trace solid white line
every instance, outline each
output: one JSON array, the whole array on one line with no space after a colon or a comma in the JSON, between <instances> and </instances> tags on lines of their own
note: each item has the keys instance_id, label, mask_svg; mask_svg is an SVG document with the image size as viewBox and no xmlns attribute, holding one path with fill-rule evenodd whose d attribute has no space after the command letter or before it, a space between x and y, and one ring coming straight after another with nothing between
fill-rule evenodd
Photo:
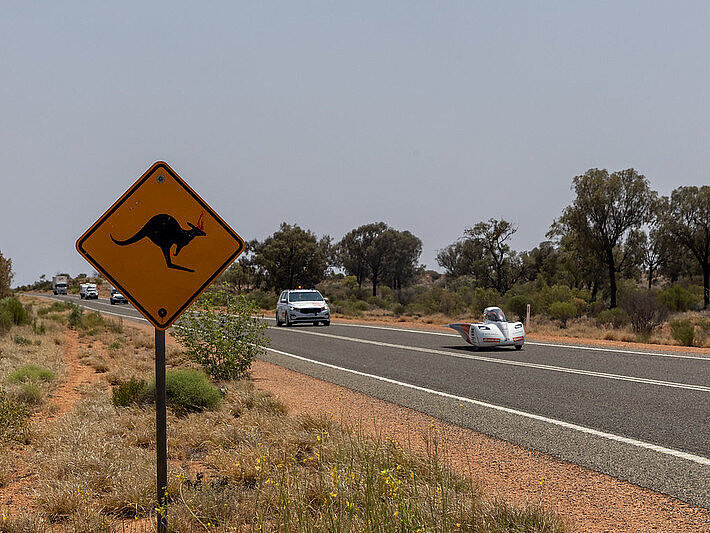
<instances>
[{"instance_id":1,"label":"solid white line","mask_svg":"<svg viewBox=\"0 0 710 533\"><path fill-rule=\"evenodd\" d=\"M572 348L581 350L598 351L618 353L634 355L646 355L670 358L688 359L697 360L702 360L710 362L710 357L706 356L695 356L689 355L639 351L621 350L609 348L586 346L564 344L550 343L546 343L538 341L526 341L527 344L542 346Z\"/></svg>"},{"instance_id":2,"label":"solid white line","mask_svg":"<svg viewBox=\"0 0 710 533\"><path fill-rule=\"evenodd\" d=\"M46 295L32 294L32 296L37 296L41 297L55 301L68 301L86 309L100 313L112 315L124 318L131 320L137 320L147 322L149 321L143 317L132 316L103 310L99 310L88 306L82 303L82 301L74 302L73 301ZM109 304L102 304L105 305L111 305ZM102 301L97 303L103 303Z\"/></svg>"},{"instance_id":3,"label":"solid white line","mask_svg":"<svg viewBox=\"0 0 710 533\"><path fill-rule=\"evenodd\" d=\"M498 364L531 368L543 370L582 375L601 378L640 383L675 388L705 392L710 392L710 387L699 385L657 380L646 378L571 368L520 361L488 357L469 354L464 354L447 351L403 345L336 335L295 329L291 329L287 331L300 334L311 335L385 347L434 354Z\"/></svg>"},{"instance_id":4,"label":"solid white line","mask_svg":"<svg viewBox=\"0 0 710 533\"><path fill-rule=\"evenodd\" d=\"M704 466L710 466L710 459L689 453L660 446L642 441L609 433L547 417L493 404L451 394L403 382L326 363L270 348L265 350L303 361L337 370L365 377L438 396L487 408L539 421L610 440L627 444L637 447L651 450L663 454L694 462Z\"/></svg>"}]
</instances>

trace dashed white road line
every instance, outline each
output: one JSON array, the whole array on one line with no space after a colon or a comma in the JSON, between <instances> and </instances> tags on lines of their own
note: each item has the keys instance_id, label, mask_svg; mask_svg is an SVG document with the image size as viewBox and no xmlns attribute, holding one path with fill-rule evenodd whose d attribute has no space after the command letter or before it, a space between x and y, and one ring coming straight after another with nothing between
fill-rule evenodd
<instances>
[{"instance_id":1,"label":"dashed white road line","mask_svg":"<svg viewBox=\"0 0 710 533\"><path fill-rule=\"evenodd\" d=\"M348 373L403 387L411 389L464 403L475 405L550 424L579 432L649 450L689 461L705 466L710 466L710 458L708 458L642 441L605 432L547 417L510 408L423 387L380 376L338 366L311 359L271 348L265 350L295 359Z\"/></svg>"},{"instance_id":2,"label":"dashed white road line","mask_svg":"<svg viewBox=\"0 0 710 533\"><path fill-rule=\"evenodd\" d=\"M574 344L556 343L526 340L525 344L550 347L616 353L630 355L639 355L681 359L702 360L710 363L710 356L700 356L659 352L652 352L620 349L590 346L586 346ZM339 326L372 329L440 336L461 338L459 334L423 330L417 329L361 324L357 324L337 322L332 325ZM274 317L261 317L261 319L275 321Z\"/></svg>"},{"instance_id":3,"label":"dashed white road line","mask_svg":"<svg viewBox=\"0 0 710 533\"><path fill-rule=\"evenodd\" d=\"M699 385L674 382L638 377L564 367L534 363L523 361L511 360L468 354L457 353L448 351L389 343L384 342L303 330L291 328L287 331L297 334L310 335L384 347L433 354L497 364L531 368L542 370L582 375L607 379L640 383L659 386L706 392L710 392L710 387Z\"/></svg>"}]
</instances>

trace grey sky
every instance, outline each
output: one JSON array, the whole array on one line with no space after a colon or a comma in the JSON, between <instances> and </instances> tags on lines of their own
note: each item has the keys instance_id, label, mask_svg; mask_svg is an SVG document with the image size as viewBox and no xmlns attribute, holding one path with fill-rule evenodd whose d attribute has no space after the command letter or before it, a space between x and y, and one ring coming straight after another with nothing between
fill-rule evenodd
<instances>
[{"instance_id":1,"label":"grey sky","mask_svg":"<svg viewBox=\"0 0 710 533\"><path fill-rule=\"evenodd\" d=\"M551 222L571 199L570 178L592 167L639 169L663 195L679 184L708 184L709 145L710 9L707 3L437 2L260 2L134 3L3 2L0 20L0 179L2 183L0 250L13 261L19 285L58 271L91 272L91 268L74 250L75 239L156 159L166 159L245 239L264 239L283 219L337 239L355 226L378 220L415 232L424 242L423 263L436 268L435 252L458 238L466 227L488 217L503 217L520 224L513 247L527 250L542 240Z\"/></svg>"}]
</instances>

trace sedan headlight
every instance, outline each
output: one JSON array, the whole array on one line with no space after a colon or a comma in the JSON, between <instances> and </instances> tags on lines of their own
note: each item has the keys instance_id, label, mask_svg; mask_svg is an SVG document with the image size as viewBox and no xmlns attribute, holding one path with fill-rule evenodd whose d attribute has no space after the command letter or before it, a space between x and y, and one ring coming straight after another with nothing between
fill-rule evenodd
<instances>
[{"instance_id":1,"label":"sedan headlight","mask_svg":"<svg viewBox=\"0 0 710 533\"><path fill-rule=\"evenodd\" d=\"M289 310L293 311L297 308L295 306L291 305L289 305Z\"/></svg>"}]
</instances>

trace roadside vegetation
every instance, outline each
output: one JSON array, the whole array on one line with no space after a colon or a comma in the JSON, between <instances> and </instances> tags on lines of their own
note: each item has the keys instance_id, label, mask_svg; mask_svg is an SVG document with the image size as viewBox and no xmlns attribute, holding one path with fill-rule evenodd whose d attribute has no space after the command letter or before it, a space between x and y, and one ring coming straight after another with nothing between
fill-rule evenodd
<instances>
[{"instance_id":1,"label":"roadside vegetation","mask_svg":"<svg viewBox=\"0 0 710 533\"><path fill-rule=\"evenodd\" d=\"M529 303L532 315L532 331L548 335L708 347L710 339L710 186L680 186L665 198L652 189L648 179L632 169L617 171L592 169L572 179L573 202L561 210L541 243L527 251L515 251L510 244L519 226L505 218L477 221L451 235L455 241L437 252L436 260L441 273L419 264L423 242L410 231L397 229L381 221L365 224L351 230L335 243L328 234L320 237L296 224L284 223L267 239L249 241L241 257L218 279L217 286L227 293L240 294L264 312L272 313L281 289L317 287L331 302L334 316L435 324L458 320L478 320L485 306L501 306L512 319L522 319ZM102 279L81 274L69 279L70 292L78 290L79 283L90 280L102 286ZM44 275L39 281L19 289L49 291L51 284Z\"/></svg>"},{"instance_id":2,"label":"roadside vegetation","mask_svg":"<svg viewBox=\"0 0 710 533\"><path fill-rule=\"evenodd\" d=\"M257 390L247 375L251 357L229 359L237 371L224 375L225 363L213 367L169 341L167 356L169 483L169 524L174 531L496 531L565 532L563 519L538 506L516 507L482 493L474 479L456 474L449 464L445 443L434 433L427 435L427 451L422 455L410 453L399 443L326 418L289 415L283 403L266 392ZM153 397L153 339L144 331L70 306L32 302L25 305L27 323L14 325L0 340L0 532L49 532L153 531L155 526L155 439ZM90 376L78 388L78 397L68 406L63 396L75 394L62 384L73 375L65 349L76 349L79 366ZM207 346L222 346L211 331L194 330L187 333ZM18 506L9 497L20 485L33 496ZM208 312L215 304L229 305L217 294L202 302ZM29 385L39 388L39 395L30 401L21 389ZM13 334L30 339L28 346L13 343ZM32 322L46 326L43 334L34 333ZM246 305L240 297L234 305Z\"/></svg>"}]
</instances>

